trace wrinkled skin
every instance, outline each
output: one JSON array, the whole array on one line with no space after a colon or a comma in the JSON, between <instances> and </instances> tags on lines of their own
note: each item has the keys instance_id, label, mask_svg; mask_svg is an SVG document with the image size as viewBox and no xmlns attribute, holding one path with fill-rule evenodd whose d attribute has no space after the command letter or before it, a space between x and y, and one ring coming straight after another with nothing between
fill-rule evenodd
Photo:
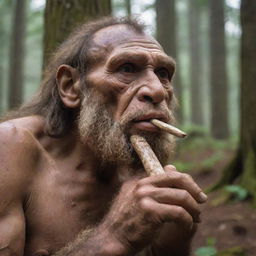
<instances>
[{"instance_id":1,"label":"wrinkled skin","mask_svg":"<svg viewBox=\"0 0 256 256\"><path fill-rule=\"evenodd\" d=\"M86 136L86 130L81 123L74 127L72 131L62 138L54 139L44 134L44 118L37 116L24 117L0 124L0 138L1 142L0 157L1 168L0 173L0 194L3 199L0 204L0 255L49 255L58 252L58 255L136 255L144 251L144 255L169 255L182 256L189 255L189 246L197 225L200 221L200 204L206 200L206 196L189 175L178 172L174 166L165 165L166 158L161 159L166 172L164 175L147 177L141 165L134 165L134 162L123 158L114 162L102 164L101 156L95 148L91 137ZM173 60L166 55L158 43L150 37L139 35L123 26L118 25L103 29L95 34L92 52L95 56L95 62L91 67L86 77L86 86L94 91L114 122L119 123L126 122L125 138L132 134L142 133L149 139L159 137L161 132L147 121L152 117L171 123L171 116L168 110L171 105L173 96L171 81L175 67ZM81 91L83 83L70 66L62 65L56 74L59 90L63 103L69 108L80 108L82 100ZM118 146L118 138L113 142L114 146L110 151ZM133 114L142 110L143 115Z\"/></svg>"}]
</instances>

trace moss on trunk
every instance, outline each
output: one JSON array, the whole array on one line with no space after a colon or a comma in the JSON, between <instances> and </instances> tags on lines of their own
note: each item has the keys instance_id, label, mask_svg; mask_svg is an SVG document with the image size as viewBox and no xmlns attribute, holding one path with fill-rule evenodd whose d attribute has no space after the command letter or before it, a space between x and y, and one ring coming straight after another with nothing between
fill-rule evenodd
<instances>
[{"instance_id":1,"label":"moss on trunk","mask_svg":"<svg viewBox=\"0 0 256 256\"><path fill-rule=\"evenodd\" d=\"M256 207L256 155L253 149L251 148L248 153L244 159L244 165L243 172L241 176L241 186L247 190L249 190L248 191L252 197L252 201L254 206Z\"/></svg>"}]
</instances>

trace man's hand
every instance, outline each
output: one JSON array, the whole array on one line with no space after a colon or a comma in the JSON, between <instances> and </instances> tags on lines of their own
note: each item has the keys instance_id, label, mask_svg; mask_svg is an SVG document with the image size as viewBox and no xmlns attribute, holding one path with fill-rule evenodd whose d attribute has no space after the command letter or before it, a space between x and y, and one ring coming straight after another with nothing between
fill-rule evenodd
<instances>
[{"instance_id":1,"label":"man's hand","mask_svg":"<svg viewBox=\"0 0 256 256\"><path fill-rule=\"evenodd\" d=\"M199 203L205 202L207 197L189 175L177 172L174 166L169 165L164 168L166 173L162 175L153 176L140 179L134 179L127 182L123 185L119 194L113 204L108 214L101 225L110 235L116 239L127 253L135 253L148 246L152 245L157 256L159 251L174 253L178 253L181 255L187 255L184 253L188 249L190 242L195 230L195 225L200 222L200 214Z\"/></svg>"}]
</instances>

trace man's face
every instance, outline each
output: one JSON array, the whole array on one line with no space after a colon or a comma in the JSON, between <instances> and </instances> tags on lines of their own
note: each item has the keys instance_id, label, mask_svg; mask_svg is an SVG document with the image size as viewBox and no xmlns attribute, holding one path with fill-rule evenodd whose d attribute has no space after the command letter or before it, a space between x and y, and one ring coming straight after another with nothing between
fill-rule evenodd
<instances>
[{"instance_id":1,"label":"man's face","mask_svg":"<svg viewBox=\"0 0 256 256\"><path fill-rule=\"evenodd\" d=\"M129 142L129 138L131 134L140 134L144 136L151 145L163 164L168 156L173 143L169 144L170 137L162 133L153 125L148 120L155 118L170 123L174 120L172 113L169 109L173 94L171 85L171 81L175 68L174 61L163 52L161 46L153 39L149 37L135 33L123 25L117 25L100 30L95 34L93 42L93 47L91 51L95 56L95 61L91 66L86 76L86 86L89 92L85 98L81 109L79 125L81 135L84 141L88 143L92 142L90 146L100 155L104 158L104 161L121 162L131 163L134 159L133 152Z\"/></svg>"}]
</instances>

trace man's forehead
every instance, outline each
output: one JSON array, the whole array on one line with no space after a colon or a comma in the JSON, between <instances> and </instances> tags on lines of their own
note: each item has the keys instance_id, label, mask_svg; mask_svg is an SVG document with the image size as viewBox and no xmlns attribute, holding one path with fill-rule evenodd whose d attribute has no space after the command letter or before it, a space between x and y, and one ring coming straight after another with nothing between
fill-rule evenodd
<instances>
[{"instance_id":1,"label":"man's forehead","mask_svg":"<svg viewBox=\"0 0 256 256\"><path fill-rule=\"evenodd\" d=\"M128 27L130 26L123 24L117 24L119 25L115 25L104 28L96 32L93 38L93 43L98 46L106 48L108 48L108 50L112 50L115 47L119 45L128 41L140 42L144 42L153 45L160 50L162 50L161 46L154 38L144 34L139 33Z\"/></svg>"}]
</instances>

